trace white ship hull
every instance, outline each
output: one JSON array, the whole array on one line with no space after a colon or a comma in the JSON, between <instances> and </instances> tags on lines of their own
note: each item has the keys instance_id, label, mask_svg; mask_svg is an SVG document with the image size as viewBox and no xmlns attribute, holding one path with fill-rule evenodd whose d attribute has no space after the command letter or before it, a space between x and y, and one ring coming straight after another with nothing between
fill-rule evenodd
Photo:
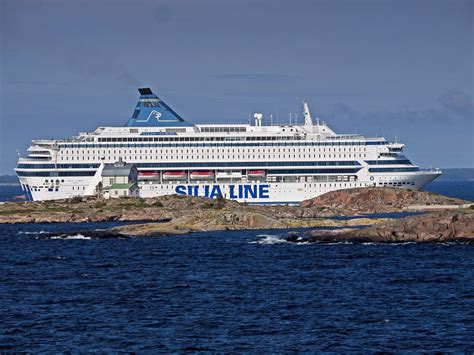
<instances>
[{"instance_id":1,"label":"white ship hull","mask_svg":"<svg viewBox=\"0 0 474 355\"><path fill-rule=\"evenodd\" d=\"M368 176L365 180L351 181L339 181L323 182L307 181L274 183L270 182L229 182L225 183L215 182L199 182L166 181L162 183L150 182L139 183L140 197L149 198L172 194L187 195L214 198L221 196L227 199L253 204L296 204L302 201L316 197L331 191L353 188L368 187L389 187L415 189L420 189L440 175L440 171L419 171L399 174L375 174ZM70 198L76 196L91 196L95 195L86 191L91 191L92 177L86 178L66 178L57 185L44 185L40 188L36 187L32 190L31 186L42 186L44 178L30 177L21 179L22 188L30 200L53 200Z\"/></svg>"}]
</instances>

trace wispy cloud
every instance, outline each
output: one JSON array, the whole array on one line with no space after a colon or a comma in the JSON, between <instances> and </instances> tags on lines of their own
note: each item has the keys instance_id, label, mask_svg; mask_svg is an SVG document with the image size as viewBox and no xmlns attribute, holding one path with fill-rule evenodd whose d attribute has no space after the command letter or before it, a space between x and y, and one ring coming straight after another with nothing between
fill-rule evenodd
<instances>
[{"instance_id":1,"label":"wispy cloud","mask_svg":"<svg viewBox=\"0 0 474 355\"><path fill-rule=\"evenodd\" d=\"M64 86L69 84L67 82L55 81L31 81L23 80L21 81L7 81L6 84L9 85L22 85L41 86L47 86L45 85L54 86Z\"/></svg>"},{"instance_id":2,"label":"wispy cloud","mask_svg":"<svg viewBox=\"0 0 474 355\"><path fill-rule=\"evenodd\" d=\"M229 80L263 81L279 81L296 80L300 80L304 79L302 76L296 75L279 74L271 73L242 73L240 74L227 74L209 75L209 77L214 79Z\"/></svg>"},{"instance_id":3,"label":"wispy cloud","mask_svg":"<svg viewBox=\"0 0 474 355\"><path fill-rule=\"evenodd\" d=\"M82 51L88 54L86 57L77 55L77 52L69 52L65 53L64 60L70 71L76 74L89 79L114 80L127 84L129 86L137 87L141 85L141 81L135 76L133 71L128 70L128 68L120 62L119 58L110 55L103 49L97 46L91 45L85 42L79 42L77 45Z\"/></svg>"},{"instance_id":4,"label":"wispy cloud","mask_svg":"<svg viewBox=\"0 0 474 355\"><path fill-rule=\"evenodd\" d=\"M349 105L344 103L336 103L331 111L328 112L325 117L336 120L344 121L347 120L362 120L368 122L386 121L411 122L417 121L468 120L472 120L474 115L473 102L469 95L459 90L450 90L439 96L438 100L434 103L432 107L424 109L402 109L397 111L383 110L363 112L355 109Z\"/></svg>"},{"instance_id":5,"label":"wispy cloud","mask_svg":"<svg viewBox=\"0 0 474 355\"><path fill-rule=\"evenodd\" d=\"M456 89L452 89L439 97L438 101L441 105L443 107L453 112L463 116L472 116L473 112L474 112L473 107L474 107L472 98L466 93Z\"/></svg>"}]
</instances>

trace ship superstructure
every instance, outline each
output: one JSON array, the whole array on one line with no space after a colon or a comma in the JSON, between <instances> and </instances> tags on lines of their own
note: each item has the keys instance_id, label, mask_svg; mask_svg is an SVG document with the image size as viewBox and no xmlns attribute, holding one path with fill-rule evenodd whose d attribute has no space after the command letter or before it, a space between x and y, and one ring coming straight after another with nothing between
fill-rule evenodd
<instances>
[{"instance_id":1,"label":"ship superstructure","mask_svg":"<svg viewBox=\"0 0 474 355\"><path fill-rule=\"evenodd\" d=\"M325 123L318 120L314 124L307 102L303 103L304 124L300 125L263 125L262 115L255 114L255 124L191 124L180 116L148 88L139 89L140 98L132 115L124 127L99 127L94 132L82 133L68 140L33 140L29 148L27 157L21 157L15 170L23 188L30 200L64 199L74 196L90 196L100 193L101 174L105 163L112 163L120 160L135 164L139 171L138 184L141 198L170 194L182 194L215 198L219 196L243 202L256 203L297 203L333 190L369 186L420 189L442 173L438 170L424 171L412 163L403 153L404 145L399 143L389 143L385 138L370 138L355 134L337 134Z\"/></svg>"}]
</instances>

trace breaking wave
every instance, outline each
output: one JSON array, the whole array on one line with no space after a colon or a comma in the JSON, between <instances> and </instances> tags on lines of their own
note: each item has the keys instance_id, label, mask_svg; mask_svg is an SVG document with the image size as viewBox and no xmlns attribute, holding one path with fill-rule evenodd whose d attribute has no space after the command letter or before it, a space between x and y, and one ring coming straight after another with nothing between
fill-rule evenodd
<instances>
[{"instance_id":1,"label":"breaking wave","mask_svg":"<svg viewBox=\"0 0 474 355\"><path fill-rule=\"evenodd\" d=\"M257 236L259 239L255 241L249 242L252 244L256 244L269 245L273 244L290 243L282 237L281 236L273 235L262 234Z\"/></svg>"},{"instance_id":2,"label":"breaking wave","mask_svg":"<svg viewBox=\"0 0 474 355\"><path fill-rule=\"evenodd\" d=\"M39 231L19 231L18 234L23 235L21 234L25 235L29 235L44 234L45 234L49 232L41 230Z\"/></svg>"},{"instance_id":3,"label":"breaking wave","mask_svg":"<svg viewBox=\"0 0 474 355\"><path fill-rule=\"evenodd\" d=\"M54 239L71 240L89 240L93 239L91 237L87 237L81 234L78 234L74 235L66 235L54 236L49 239Z\"/></svg>"}]
</instances>

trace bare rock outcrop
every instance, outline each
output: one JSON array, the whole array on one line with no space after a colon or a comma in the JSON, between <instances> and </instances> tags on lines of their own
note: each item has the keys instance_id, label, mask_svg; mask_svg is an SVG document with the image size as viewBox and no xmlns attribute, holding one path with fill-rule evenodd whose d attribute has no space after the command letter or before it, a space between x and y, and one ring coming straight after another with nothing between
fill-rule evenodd
<instances>
[{"instance_id":1,"label":"bare rock outcrop","mask_svg":"<svg viewBox=\"0 0 474 355\"><path fill-rule=\"evenodd\" d=\"M116 227L102 233L107 235L134 236L146 236L220 230L320 227L332 228L337 227L371 226L363 229L326 230L316 229L307 234L294 237L294 241L307 238L309 242L334 238L348 240L368 240L377 242L471 240L474 233L473 210L456 208L470 202L439 195L404 189L378 188L359 188L331 192L313 199L302 202L300 206L253 206L222 199L212 200L201 197L171 195L148 199L118 199L102 200L93 198L21 203L7 203L0 205L0 223L30 223L124 221L142 221L147 223ZM327 216L358 216L374 213L401 212L414 205L439 206L454 205L455 210L410 217L402 219L385 220L381 218L335 219Z\"/></svg>"},{"instance_id":2,"label":"bare rock outcrop","mask_svg":"<svg viewBox=\"0 0 474 355\"><path fill-rule=\"evenodd\" d=\"M355 236L368 236L372 241L379 242L404 242L408 241L419 242L432 242L455 241L469 240L474 241L474 213L434 213L421 216L414 216L396 220L392 220L359 230L354 233Z\"/></svg>"},{"instance_id":3,"label":"bare rock outcrop","mask_svg":"<svg viewBox=\"0 0 474 355\"><path fill-rule=\"evenodd\" d=\"M267 216L270 220L297 219L303 221L318 218L334 216L351 216L375 213L400 212L405 211L407 207L415 205L439 206L444 205L462 205L470 202L421 191L387 188L359 188L334 191L313 199L301 202L300 206L253 206L223 199L216 200L200 197L170 195L147 199L114 199L104 200L92 198L30 202L8 202L0 205L0 223L38 223L100 221L163 221L210 211L235 211Z\"/></svg>"},{"instance_id":4,"label":"bare rock outcrop","mask_svg":"<svg viewBox=\"0 0 474 355\"><path fill-rule=\"evenodd\" d=\"M367 241L385 243L420 242L446 242L455 241L470 242L474 243L474 210L467 210L460 212L441 212L384 221L362 229L355 229L351 228L332 230L312 230L301 235L295 234L289 236L287 240L295 242L347 241L356 241L354 242Z\"/></svg>"},{"instance_id":5,"label":"bare rock outcrop","mask_svg":"<svg viewBox=\"0 0 474 355\"><path fill-rule=\"evenodd\" d=\"M397 188L378 188L370 187L368 188L357 188L340 190L327 193L312 199L301 202L301 207L310 209L315 208L318 210L320 216L336 215L340 214L347 215L352 215L376 213L384 213L401 212L405 211L411 206L432 206L437 205L441 207L449 205L453 206L460 205L472 204L472 202L441 195L418 190L403 189Z\"/></svg>"}]
</instances>

